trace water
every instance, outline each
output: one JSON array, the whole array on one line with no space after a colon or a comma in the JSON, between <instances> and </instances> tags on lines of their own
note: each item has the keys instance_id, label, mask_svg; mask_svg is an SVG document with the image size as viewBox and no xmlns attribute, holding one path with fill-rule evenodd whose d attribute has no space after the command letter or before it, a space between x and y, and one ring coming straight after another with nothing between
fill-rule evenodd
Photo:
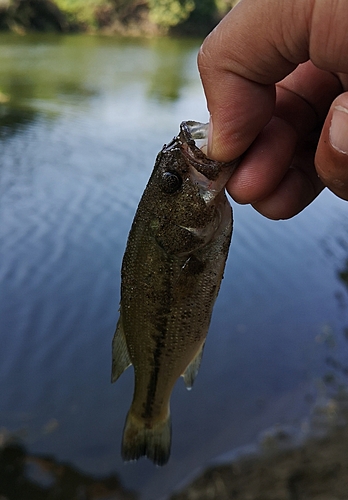
<instances>
[{"instance_id":1,"label":"water","mask_svg":"<svg viewBox=\"0 0 348 500\"><path fill-rule=\"evenodd\" d=\"M31 453L50 454L58 461L67 461L84 472L101 476L115 471L125 486L140 492L142 500L162 498L185 478L217 456L254 441L262 430L276 424L299 425L310 411L318 389L345 381L347 306L346 274L348 213L347 204L326 191L310 207L289 222L269 222L247 206L234 205L235 229L224 281L214 312L200 372L190 393L179 380L172 397L173 443L171 460L165 468L156 468L146 460L124 465L119 454L125 416L131 400L133 379L129 369L114 386L110 384L111 342L118 315L121 260L133 215L159 149L177 133L179 124L184 119L208 120L205 102L195 64L200 40L131 40L78 36L26 36L0 35L0 87L2 104L0 110L0 270L1 282L0 327L1 331L0 374L2 382L0 404L0 438L14 432Z\"/></svg>"}]
</instances>

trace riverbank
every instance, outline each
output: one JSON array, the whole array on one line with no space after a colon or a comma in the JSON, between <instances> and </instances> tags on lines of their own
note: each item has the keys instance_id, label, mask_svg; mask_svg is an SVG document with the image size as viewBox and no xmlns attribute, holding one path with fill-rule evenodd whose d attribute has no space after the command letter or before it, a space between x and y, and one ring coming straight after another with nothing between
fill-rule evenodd
<instances>
[{"instance_id":1,"label":"riverbank","mask_svg":"<svg viewBox=\"0 0 348 500\"><path fill-rule=\"evenodd\" d=\"M165 0L161 2L150 0L0 0L0 30L9 30L22 34L34 31L46 32L50 31L67 33L75 32L101 33L106 35L145 36L154 36L171 34L184 35L204 36L214 27L228 10L235 4L237 0L202 0L198 2L191 0Z\"/></svg>"},{"instance_id":2,"label":"riverbank","mask_svg":"<svg viewBox=\"0 0 348 500\"><path fill-rule=\"evenodd\" d=\"M244 457L232 463L210 467L182 491L171 496L169 500L310 500L348 500L348 401L346 396L343 400L335 399L327 401L326 406L317 409L309 437L299 446L291 446L287 433L282 431L268 435L261 444L262 452L257 455Z\"/></svg>"}]
</instances>

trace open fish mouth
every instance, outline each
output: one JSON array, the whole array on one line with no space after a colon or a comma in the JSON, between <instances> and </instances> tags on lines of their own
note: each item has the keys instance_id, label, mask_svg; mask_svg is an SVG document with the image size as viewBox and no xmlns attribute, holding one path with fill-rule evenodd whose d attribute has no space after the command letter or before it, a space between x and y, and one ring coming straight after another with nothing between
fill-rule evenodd
<instances>
[{"instance_id":1,"label":"open fish mouth","mask_svg":"<svg viewBox=\"0 0 348 500\"><path fill-rule=\"evenodd\" d=\"M204 155L207 155L208 137L209 123L204 124L198 122L190 121L186 122L187 128L191 136L194 141L197 148L201 150Z\"/></svg>"},{"instance_id":2,"label":"open fish mouth","mask_svg":"<svg viewBox=\"0 0 348 500\"><path fill-rule=\"evenodd\" d=\"M181 122L178 139L181 144L181 149L187 160L189 167L191 180L198 186L202 197L206 203L210 203L224 188L228 180L239 163L239 158L228 163L218 162L207 157L208 134L209 124L192 121Z\"/></svg>"}]
</instances>

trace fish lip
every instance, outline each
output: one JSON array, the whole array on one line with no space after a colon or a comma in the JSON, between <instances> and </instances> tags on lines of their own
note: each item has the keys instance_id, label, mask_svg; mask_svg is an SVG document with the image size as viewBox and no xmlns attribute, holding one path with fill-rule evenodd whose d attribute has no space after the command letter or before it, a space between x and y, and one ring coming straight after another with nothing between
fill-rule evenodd
<instances>
[{"instance_id":1,"label":"fish lip","mask_svg":"<svg viewBox=\"0 0 348 500\"><path fill-rule=\"evenodd\" d=\"M228 180L240 162L241 157L229 162L221 162L213 160L206 156L196 143L196 140L207 139L208 131L208 124L192 121L183 121L180 125L180 130L178 136L174 137L170 143L164 146L161 153L167 154L174 153L181 155L185 161L191 179L198 187L202 198L206 204L212 203L220 192L223 191Z\"/></svg>"},{"instance_id":2,"label":"fish lip","mask_svg":"<svg viewBox=\"0 0 348 500\"><path fill-rule=\"evenodd\" d=\"M209 159L206 155L203 149L207 150L208 136L208 130L209 124L192 121L185 121L180 124L180 133L183 137L185 142L190 146L197 157L201 157L203 159ZM197 142L202 140L206 141L200 147Z\"/></svg>"},{"instance_id":3,"label":"fish lip","mask_svg":"<svg viewBox=\"0 0 348 500\"><path fill-rule=\"evenodd\" d=\"M230 162L221 162L208 158L196 144L195 139L204 139L203 132L207 137L208 129L208 124L205 124L193 121L185 121L180 124L180 132L177 138L180 148L187 162L194 167L197 171L205 176L208 180L215 181L224 170L228 175L226 181L233 172L240 162L240 157ZM194 138L195 133L198 137Z\"/></svg>"},{"instance_id":4,"label":"fish lip","mask_svg":"<svg viewBox=\"0 0 348 500\"><path fill-rule=\"evenodd\" d=\"M213 203L216 198L224 189L228 180L240 162L240 157L230 162L218 162L207 157L197 145L196 140L207 139L209 125L193 121L186 121L181 123L180 128L180 132L177 138L179 143L181 152L189 168L191 179L199 188L202 198L206 204Z\"/></svg>"}]
</instances>

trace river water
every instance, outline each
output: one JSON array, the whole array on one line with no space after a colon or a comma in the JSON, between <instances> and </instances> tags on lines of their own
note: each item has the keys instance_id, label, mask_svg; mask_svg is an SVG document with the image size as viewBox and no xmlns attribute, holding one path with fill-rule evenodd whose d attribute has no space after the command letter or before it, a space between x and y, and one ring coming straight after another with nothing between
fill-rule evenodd
<instances>
[{"instance_id":1,"label":"river water","mask_svg":"<svg viewBox=\"0 0 348 500\"><path fill-rule=\"evenodd\" d=\"M0 35L0 273L1 279L0 334L0 438L14 433L32 453L49 454L92 475L118 474L124 486L139 492L143 500L160 499L190 475L216 457L256 440L262 430L279 424L301 428L315 401L327 395L328 388L345 382L347 351L347 303L348 215L347 204L325 191L311 206L290 221L274 222L264 219L250 207L233 204L235 223L234 235L221 292L217 301L200 371L192 391L186 391L180 379L172 396L173 447L169 465L158 469L144 458L135 464L123 464L119 453L124 420L131 400L133 384L132 370L128 370L115 385L110 385L111 343L118 314L121 262L129 227L158 150L176 134L181 120L207 121L208 115L195 63L200 40L140 40L79 36L28 36Z\"/></svg>"}]
</instances>

